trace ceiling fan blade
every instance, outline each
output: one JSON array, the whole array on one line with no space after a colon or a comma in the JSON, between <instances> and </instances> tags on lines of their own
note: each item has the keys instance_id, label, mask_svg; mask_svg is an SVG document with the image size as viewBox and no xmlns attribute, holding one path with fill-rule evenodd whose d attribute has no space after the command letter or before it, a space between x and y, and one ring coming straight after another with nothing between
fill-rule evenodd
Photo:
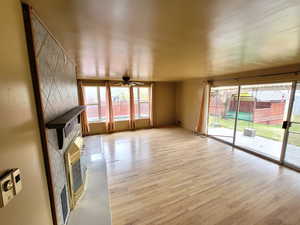
<instances>
[{"instance_id":1,"label":"ceiling fan blade","mask_svg":"<svg viewBox=\"0 0 300 225\"><path fill-rule=\"evenodd\" d=\"M120 85L121 86L125 84L122 82L113 82L114 85Z\"/></svg>"},{"instance_id":2,"label":"ceiling fan blade","mask_svg":"<svg viewBox=\"0 0 300 225\"><path fill-rule=\"evenodd\" d=\"M131 82L130 81L129 86L135 86L138 85L134 82Z\"/></svg>"},{"instance_id":3,"label":"ceiling fan blade","mask_svg":"<svg viewBox=\"0 0 300 225\"><path fill-rule=\"evenodd\" d=\"M144 85L144 83L140 82L131 82L134 83L136 85Z\"/></svg>"}]
</instances>

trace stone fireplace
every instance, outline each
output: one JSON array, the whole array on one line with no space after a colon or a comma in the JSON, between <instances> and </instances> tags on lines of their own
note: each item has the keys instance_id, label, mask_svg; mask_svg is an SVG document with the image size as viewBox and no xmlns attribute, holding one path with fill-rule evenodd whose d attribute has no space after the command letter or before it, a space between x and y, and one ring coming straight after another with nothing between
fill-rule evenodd
<instances>
[{"instance_id":1,"label":"stone fireplace","mask_svg":"<svg viewBox=\"0 0 300 225\"><path fill-rule=\"evenodd\" d=\"M72 187L75 191L75 199L78 199L78 190L82 190L82 185L84 181L84 170L82 170L83 165L81 157L71 165L71 170L67 167L65 157L70 152L69 148L74 145L78 137L81 137L81 123L77 120L64 130L63 143L58 138L57 130L53 129L48 129L46 126L49 122L71 110L79 106L78 101L76 74L76 65L65 53L61 46L49 31L34 11L30 8L30 25L32 30L26 30L31 33L33 43L35 60L30 61L35 63L37 72L33 76L36 82L34 85L36 95L37 111L42 113L42 115L39 114L39 123L43 123L44 128L40 132L45 134L42 138L47 144L42 148L47 150L47 164L49 164L51 177L51 184L49 188L50 192L50 200L54 217L54 224L63 225L67 223L71 208L74 207L70 189L69 172L72 176L73 183ZM32 53L31 48L28 52Z\"/></svg>"}]
</instances>

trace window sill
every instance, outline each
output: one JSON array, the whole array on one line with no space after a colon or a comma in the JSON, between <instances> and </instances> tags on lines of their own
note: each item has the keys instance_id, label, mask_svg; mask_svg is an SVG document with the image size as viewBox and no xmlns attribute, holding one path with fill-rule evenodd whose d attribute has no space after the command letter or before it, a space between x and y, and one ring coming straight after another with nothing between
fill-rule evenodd
<instances>
[{"instance_id":1,"label":"window sill","mask_svg":"<svg viewBox=\"0 0 300 225\"><path fill-rule=\"evenodd\" d=\"M92 124L99 124L104 123L105 124L107 122L103 121L90 121L87 123Z\"/></svg>"},{"instance_id":2,"label":"window sill","mask_svg":"<svg viewBox=\"0 0 300 225\"><path fill-rule=\"evenodd\" d=\"M87 123L91 124L104 124L107 122L105 121L91 121ZM114 122L129 122L129 120L127 119L121 120L123 119L119 120L121 119L117 120L114 120ZM137 120L135 121L150 120L150 118L149 118L139 118L134 120Z\"/></svg>"},{"instance_id":3,"label":"window sill","mask_svg":"<svg viewBox=\"0 0 300 225\"><path fill-rule=\"evenodd\" d=\"M115 119L114 122L121 122L125 121L129 122L129 119Z\"/></svg>"}]
</instances>

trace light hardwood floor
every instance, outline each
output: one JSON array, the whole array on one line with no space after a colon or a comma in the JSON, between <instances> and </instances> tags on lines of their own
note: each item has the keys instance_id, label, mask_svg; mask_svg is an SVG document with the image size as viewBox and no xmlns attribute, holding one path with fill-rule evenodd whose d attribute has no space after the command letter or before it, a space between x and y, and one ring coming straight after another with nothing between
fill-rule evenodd
<instances>
[{"instance_id":1,"label":"light hardwood floor","mask_svg":"<svg viewBox=\"0 0 300 225\"><path fill-rule=\"evenodd\" d=\"M163 128L117 133L102 136L102 145L107 163L110 196L113 225L162 224L211 225L216 224L221 225L246 225L255 224L259 225L300 224L300 173L282 167L238 150L233 150L231 147L211 139L194 136L189 132L180 128Z\"/></svg>"}]
</instances>

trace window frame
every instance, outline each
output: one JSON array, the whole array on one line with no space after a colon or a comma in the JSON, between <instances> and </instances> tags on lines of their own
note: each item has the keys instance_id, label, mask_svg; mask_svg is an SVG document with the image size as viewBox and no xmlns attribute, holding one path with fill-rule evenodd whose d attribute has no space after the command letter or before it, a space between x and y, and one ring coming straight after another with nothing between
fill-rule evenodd
<instances>
[{"instance_id":1,"label":"window frame","mask_svg":"<svg viewBox=\"0 0 300 225\"><path fill-rule=\"evenodd\" d=\"M119 121L130 121L130 113L131 103L132 105L130 98L130 88L136 88L137 90L137 99L136 97L133 90L133 99L134 109L135 109L139 110L134 112L134 120L146 120L150 119L151 114L150 110L151 104L151 93L150 95L151 88L149 85L145 85L141 86L139 85L132 87L123 86L115 85L112 84L110 87L111 92L111 96L112 106L113 108L113 100L112 93L114 88L127 88L129 95L128 106L129 104L129 112L128 117L124 118L116 118L114 114L114 109L113 111L113 115L114 121L118 122ZM89 118L87 114L88 123L103 123L107 122L107 118L108 119L106 115L102 116L101 113L101 109L103 109L103 106L101 104L101 97L102 97L101 93L100 88L105 88L107 87L103 84L99 85L95 84L96 85L88 84L89 85L84 85L84 94L85 104L88 108L89 106L96 107L97 107L98 111L97 115L97 119L93 120L89 120ZM87 99L86 93L85 89L89 87L93 87L97 89L96 90L97 96L96 97L97 103L87 103L86 99ZM148 96L147 100L143 101L141 98L141 88L147 88L148 90ZM147 103L149 108L148 113L147 115L143 116L141 113L142 108L141 105L143 103ZM106 106L108 103L106 99L106 101ZM137 107L135 106L137 103Z\"/></svg>"},{"instance_id":2,"label":"window frame","mask_svg":"<svg viewBox=\"0 0 300 225\"><path fill-rule=\"evenodd\" d=\"M97 113L98 119L96 120L90 121L87 113L88 124L89 123L105 123L107 119L107 116L103 116L105 117L102 119L101 112L101 107L102 109L101 102L101 98L100 87L105 88L105 86L85 86L84 89L84 98L87 99L86 97L86 93L85 88L91 87L95 87L97 91L97 103L85 103L86 106L97 106L98 110L98 115Z\"/></svg>"},{"instance_id":3,"label":"window frame","mask_svg":"<svg viewBox=\"0 0 300 225\"><path fill-rule=\"evenodd\" d=\"M118 122L119 121L129 121L130 119L130 103L131 105L130 100L130 87L120 86L116 85L112 85L110 86L111 92L111 97L112 107L113 109L114 105L113 96L112 97L113 93L113 88L125 88L123 89L127 88L128 92L128 98L129 96L128 103L128 109L129 109L128 113L128 117L124 118L116 118L115 114L114 113L115 111L112 109L113 112L113 116L114 121Z\"/></svg>"},{"instance_id":4,"label":"window frame","mask_svg":"<svg viewBox=\"0 0 300 225\"><path fill-rule=\"evenodd\" d=\"M135 120L139 120L150 119L150 99L151 101L150 96L150 87L148 86L135 86L137 87L132 87L134 88L132 89L137 88L137 103L138 113L136 112L134 112ZM144 102L144 101L142 102L140 98L140 88L147 88L148 90L148 100L147 102L149 106L149 111L147 116L146 117L142 117L141 114L141 104L139 104ZM135 97L134 95L134 104L136 104Z\"/></svg>"}]
</instances>

